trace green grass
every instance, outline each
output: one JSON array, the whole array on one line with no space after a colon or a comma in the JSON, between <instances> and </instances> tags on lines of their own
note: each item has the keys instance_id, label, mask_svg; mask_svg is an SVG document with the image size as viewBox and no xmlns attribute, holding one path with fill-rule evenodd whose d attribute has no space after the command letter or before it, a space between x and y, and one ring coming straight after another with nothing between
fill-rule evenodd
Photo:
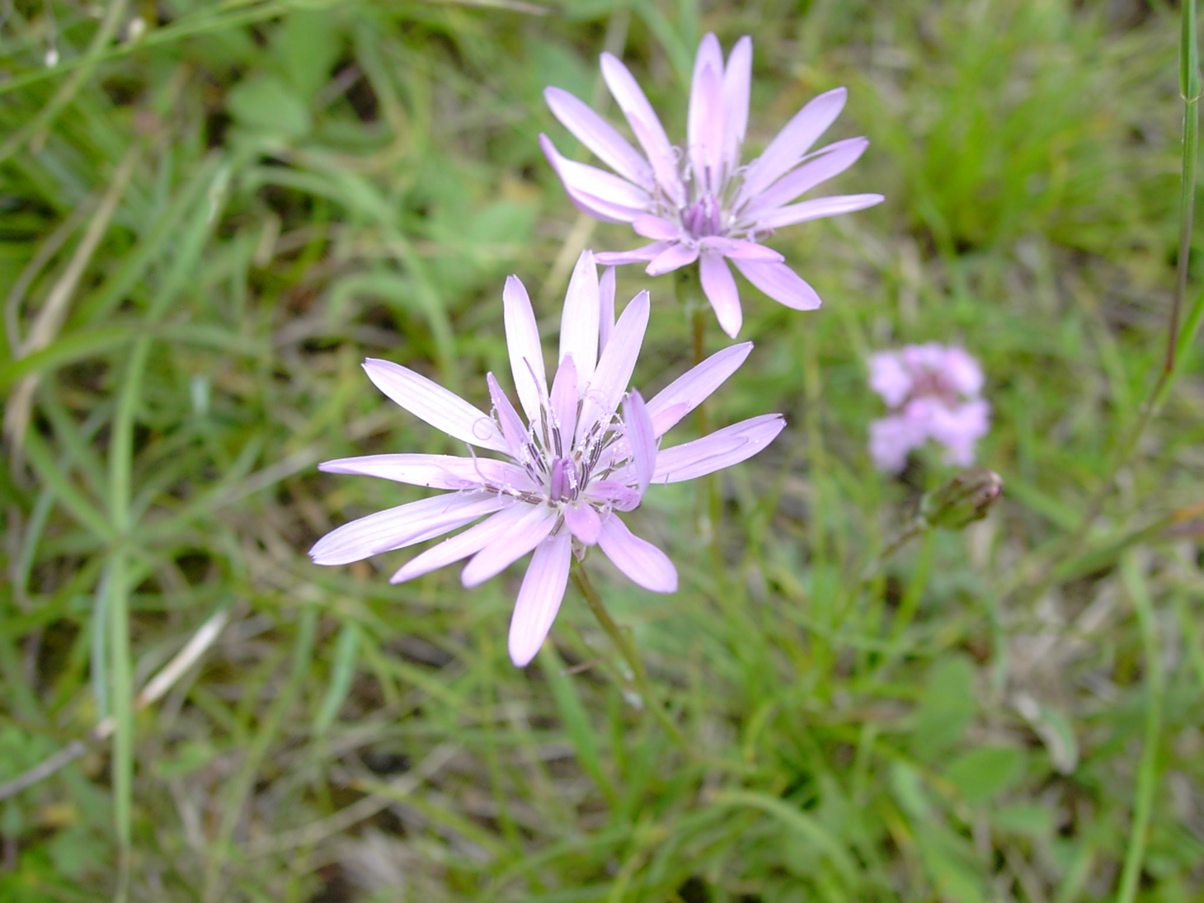
<instances>
[{"instance_id":1,"label":"green grass","mask_svg":"<svg viewBox=\"0 0 1204 903\"><path fill-rule=\"evenodd\" d=\"M162 4L11 4L0 27L0 278L6 338L0 351L6 429L0 627L0 785L70 749L73 761L0 802L0 900L9 901L654 901L979 901L1188 903L1204 894L1204 629L1204 368L1199 350L1200 245L1185 270L1182 350L1173 377L1160 382L1177 276L1182 132L1177 12L1138 3L691 3L360 3L172 0ZM468 593L450 568L396 588L386 582L404 552L333 570L312 565L304 552L328 529L422 491L316 471L329 458L389 451L453 451L452 443L380 397L357 366L366 355L398 360L484 405L484 372L508 370L499 303L504 276L516 272L532 291L545 337L554 335L569 268L581 247L631 247L630 231L578 218L536 147L540 130L575 152L539 94L550 83L603 103L596 54L607 48L629 61L673 135L682 132L692 52L703 31L755 39L751 143L758 148L812 95L844 83L851 99L830 137L869 136L871 148L839 186L888 195L882 207L781 232L773 241L825 297L819 313L790 312L742 285L750 361L707 405L712 425L778 409L790 426L768 451L717 480L722 515L714 545L701 534L699 487L654 488L630 522L675 558L683 586L672 597L644 593L591 556L592 583L633 641L686 749L639 704L620 655L573 587L535 665L511 667L504 640L521 567ZM983 362L995 418L979 460L1005 479L1005 499L963 532L926 532L882 563L875 557L949 471L931 454L894 480L873 471L865 427L882 410L864 381L869 351L928 340L960 342ZM655 311L634 384L655 391L690 364L690 326L669 279L620 270L620 300L650 287ZM215 615L224 626L205 648L174 658ZM138 696L163 667L184 668L162 696Z\"/></svg>"}]
</instances>

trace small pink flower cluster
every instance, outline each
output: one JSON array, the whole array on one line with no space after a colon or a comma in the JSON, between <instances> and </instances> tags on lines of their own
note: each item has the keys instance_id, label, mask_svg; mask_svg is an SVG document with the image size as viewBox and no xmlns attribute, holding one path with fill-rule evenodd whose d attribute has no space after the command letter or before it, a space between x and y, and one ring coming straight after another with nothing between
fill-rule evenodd
<instances>
[{"instance_id":1,"label":"small pink flower cluster","mask_svg":"<svg viewBox=\"0 0 1204 903\"><path fill-rule=\"evenodd\" d=\"M988 431L990 407L979 395L985 380L977 361L961 348L933 343L906 346L900 350L875 353L869 357L870 385L893 411L870 424L870 452L876 465L883 471L896 474L904 469L909 453L931 439L945 448L945 460L952 465L967 466L973 464L976 441Z\"/></svg>"}]
</instances>

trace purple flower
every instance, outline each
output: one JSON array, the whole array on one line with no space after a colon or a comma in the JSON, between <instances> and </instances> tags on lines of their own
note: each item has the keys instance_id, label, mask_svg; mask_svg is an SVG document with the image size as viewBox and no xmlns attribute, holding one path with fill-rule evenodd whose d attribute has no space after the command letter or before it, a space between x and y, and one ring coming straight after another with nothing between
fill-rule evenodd
<instances>
[{"instance_id":1,"label":"purple flower","mask_svg":"<svg viewBox=\"0 0 1204 903\"><path fill-rule=\"evenodd\" d=\"M605 271L600 285L592 253L580 257L570 281L561 324L559 363L549 392L535 318L526 290L516 277L508 277L503 295L505 326L513 379L526 425L491 373L486 376L493 408L489 415L412 370L383 360L367 359L363 368L379 389L409 412L451 436L501 457L389 454L335 460L319 465L326 472L364 474L451 492L355 519L322 538L309 553L317 564L338 565L423 542L485 517L477 524L416 556L393 575L394 584L471 556L461 575L464 587L476 586L528 553L534 553L520 589L510 628L509 651L515 665L526 666L541 646L564 596L572 551L596 544L625 575L651 592L673 592L677 586L676 568L660 549L631 533L618 515L638 507L649 484L689 480L750 458L779 433L785 423L778 413L756 417L664 451L657 440L736 371L751 350L751 342L729 347L704 360L646 403L628 385L650 316L648 292L639 293L614 322L614 270Z\"/></svg>"},{"instance_id":2,"label":"purple flower","mask_svg":"<svg viewBox=\"0 0 1204 903\"><path fill-rule=\"evenodd\" d=\"M904 469L909 451L923 445L930 437L945 448L945 461L960 466L973 464L975 442L988 431L990 406L978 396L983 386L983 375L976 361L961 348L933 343L907 346L900 350L872 354L869 359L870 385L894 411L890 415L870 423L870 452L877 466L884 471L896 474Z\"/></svg>"},{"instance_id":3,"label":"purple flower","mask_svg":"<svg viewBox=\"0 0 1204 903\"><path fill-rule=\"evenodd\" d=\"M612 264L647 262L648 275L659 275L699 261L702 286L725 332L734 338L741 327L742 313L735 280L724 259L728 257L753 285L787 307L807 311L820 306L818 294L785 263L782 255L760 244L778 227L862 209L884 200L878 193L829 197L792 203L802 194L853 165L868 144L866 138L845 139L808 154L809 149L839 114L847 98L844 87L825 93L802 108L755 161L741 167L740 157L748 119L752 43L746 35L737 42L725 65L717 37L705 35L695 61L688 116L688 141L684 152L671 146L659 119L630 72L617 58L605 52L601 58L602 75L643 151L642 156L614 128L574 95L553 86L544 91L554 116L618 175L564 158L545 134L540 137L542 148L576 207L603 221L631 223L634 231L654 242L629 252L598 254L599 263Z\"/></svg>"}]
</instances>

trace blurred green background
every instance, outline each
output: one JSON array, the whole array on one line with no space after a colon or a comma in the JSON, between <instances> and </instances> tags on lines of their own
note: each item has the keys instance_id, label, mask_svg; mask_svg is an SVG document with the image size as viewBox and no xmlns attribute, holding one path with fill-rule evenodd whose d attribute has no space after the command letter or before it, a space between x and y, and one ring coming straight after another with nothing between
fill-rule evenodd
<instances>
[{"instance_id":1,"label":"blurred green background","mask_svg":"<svg viewBox=\"0 0 1204 903\"><path fill-rule=\"evenodd\" d=\"M0 273L6 339L0 352L5 427L0 655L0 785L59 754L71 762L0 800L0 901L273 901L715 901L1195 901L1204 893L1204 559L1204 373L1197 342L1174 389L1107 491L1163 357L1177 260L1181 126L1177 6L1122 0L693 3L688 0L545 2L8 2L0 5ZM572 588L540 658L524 672L509 665L504 640L521 567L468 593L451 568L396 588L386 581L408 552L334 570L313 566L304 553L319 536L351 518L424 495L414 488L318 473L318 461L359 453L455 451L452 443L381 397L357 366L366 355L396 360L485 405L484 371L508 372L499 295L510 272L531 288L545 337L554 336L569 269L580 250L633 247L631 231L578 217L537 149L538 132L587 160L543 105L542 87L554 83L603 108L597 54L608 49L630 65L674 137L684 133L688 76L698 39L713 29L727 50L742 33L755 40L749 159L813 95L846 84L850 103L825 140L867 135L872 146L836 189L887 195L875 209L784 230L771 241L826 299L818 313L793 313L741 284L750 361L707 405L713 425L782 410L790 426L766 453L722 475L717 559L692 485L654 488L629 523L670 552L683 578L676 596L653 596L590 562L606 604L629 627L674 720L705 760L685 754L633 700L615 652ZM883 563L874 556L908 521L921 493L951 475L935 455L921 455L899 480L873 471L865 427L883 409L864 381L869 351L931 340L960 342L983 363L995 421L979 457L1008 487L989 517L960 532L928 532ZM648 395L689 366L689 323L671 288L631 267L619 270L619 301L650 287L653 325L633 382ZM149 706L136 696L200 632L210 642Z\"/></svg>"}]
</instances>

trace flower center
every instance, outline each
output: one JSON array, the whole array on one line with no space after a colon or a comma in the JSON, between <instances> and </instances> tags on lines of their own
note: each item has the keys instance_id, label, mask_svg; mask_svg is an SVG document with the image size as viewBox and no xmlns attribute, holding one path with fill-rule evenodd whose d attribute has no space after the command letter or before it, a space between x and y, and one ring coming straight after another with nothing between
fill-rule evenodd
<instances>
[{"instance_id":1,"label":"flower center","mask_svg":"<svg viewBox=\"0 0 1204 903\"><path fill-rule=\"evenodd\" d=\"M554 503L571 501L576 497L578 488L578 473L573 461L559 456L552 463L549 478L549 500Z\"/></svg>"},{"instance_id":2,"label":"flower center","mask_svg":"<svg viewBox=\"0 0 1204 903\"><path fill-rule=\"evenodd\" d=\"M912 398L925 397L931 397L939 400L947 407L956 407L961 401L961 393L953 386L949 382L943 373L923 367L914 374L911 394Z\"/></svg>"},{"instance_id":3,"label":"flower center","mask_svg":"<svg viewBox=\"0 0 1204 903\"><path fill-rule=\"evenodd\" d=\"M702 238L708 236L715 236L724 234L723 225L723 211L720 203L714 196L708 194L684 209L681 216L683 228L694 238Z\"/></svg>"}]
</instances>

